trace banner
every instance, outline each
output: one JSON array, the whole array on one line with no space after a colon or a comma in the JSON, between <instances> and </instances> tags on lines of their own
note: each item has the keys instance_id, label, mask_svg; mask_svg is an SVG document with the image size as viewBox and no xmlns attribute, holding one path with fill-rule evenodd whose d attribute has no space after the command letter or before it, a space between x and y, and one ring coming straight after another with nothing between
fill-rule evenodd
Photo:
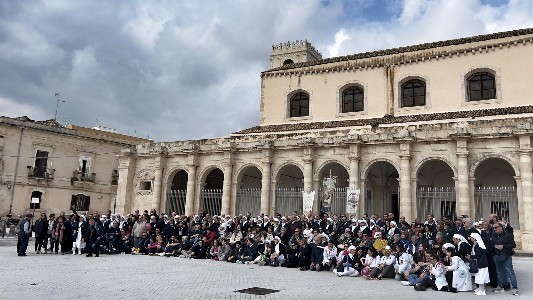
<instances>
[{"instance_id":1,"label":"banner","mask_svg":"<svg viewBox=\"0 0 533 300\"><path fill-rule=\"evenodd\" d=\"M302 191L303 197L303 213L306 214L313 210L313 206L314 200L315 191L306 192Z\"/></svg>"},{"instance_id":2,"label":"banner","mask_svg":"<svg viewBox=\"0 0 533 300\"><path fill-rule=\"evenodd\" d=\"M360 191L358 188L348 188L347 191L347 199L346 214L356 214L357 212L358 205L359 201Z\"/></svg>"}]
</instances>

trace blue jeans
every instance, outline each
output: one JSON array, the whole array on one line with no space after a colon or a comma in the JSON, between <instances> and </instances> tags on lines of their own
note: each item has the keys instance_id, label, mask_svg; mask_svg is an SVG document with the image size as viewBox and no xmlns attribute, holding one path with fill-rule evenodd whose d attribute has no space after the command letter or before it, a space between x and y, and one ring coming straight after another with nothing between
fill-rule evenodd
<instances>
[{"instance_id":1,"label":"blue jeans","mask_svg":"<svg viewBox=\"0 0 533 300\"><path fill-rule=\"evenodd\" d=\"M506 260L500 262L499 255L495 255L494 260L496 267L497 278L499 287L504 287L510 283L512 289L517 289L517 281L515 273L513 268L512 261L512 256L508 256Z\"/></svg>"},{"instance_id":2,"label":"blue jeans","mask_svg":"<svg viewBox=\"0 0 533 300\"><path fill-rule=\"evenodd\" d=\"M22 237L18 238L17 249L18 256L19 255L25 255L29 241L29 235L23 235Z\"/></svg>"},{"instance_id":3,"label":"blue jeans","mask_svg":"<svg viewBox=\"0 0 533 300\"><path fill-rule=\"evenodd\" d=\"M419 275L414 274L410 274L408 278L406 279L409 281L410 285L414 286L418 283L422 283L424 280L424 278L420 278Z\"/></svg>"}]
</instances>

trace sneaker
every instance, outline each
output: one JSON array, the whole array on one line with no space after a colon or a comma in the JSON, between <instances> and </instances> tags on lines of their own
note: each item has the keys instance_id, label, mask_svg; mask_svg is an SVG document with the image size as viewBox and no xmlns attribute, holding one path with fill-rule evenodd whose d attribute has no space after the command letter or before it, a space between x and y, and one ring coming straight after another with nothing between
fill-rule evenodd
<instances>
[{"instance_id":1,"label":"sneaker","mask_svg":"<svg viewBox=\"0 0 533 300\"><path fill-rule=\"evenodd\" d=\"M512 289L512 295L518 296L519 294L518 289Z\"/></svg>"},{"instance_id":2,"label":"sneaker","mask_svg":"<svg viewBox=\"0 0 533 300\"><path fill-rule=\"evenodd\" d=\"M475 292L475 295L481 296L485 296L486 294L486 292L484 291L477 290L479 291Z\"/></svg>"},{"instance_id":3,"label":"sneaker","mask_svg":"<svg viewBox=\"0 0 533 300\"><path fill-rule=\"evenodd\" d=\"M409 286L410 284L410 282L408 281L401 281L401 284L404 286Z\"/></svg>"},{"instance_id":4,"label":"sneaker","mask_svg":"<svg viewBox=\"0 0 533 300\"><path fill-rule=\"evenodd\" d=\"M504 289L500 287L498 287L494 289L493 290L494 293L499 293L504 292Z\"/></svg>"},{"instance_id":5,"label":"sneaker","mask_svg":"<svg viewBox=\"0 0 533 300\"><path fill-rule=\"evenodd\" d=\"M477 289L474 289L474 293L477 293L479 290L479 288L475 288Z\"/></svg>"}]
</instances>

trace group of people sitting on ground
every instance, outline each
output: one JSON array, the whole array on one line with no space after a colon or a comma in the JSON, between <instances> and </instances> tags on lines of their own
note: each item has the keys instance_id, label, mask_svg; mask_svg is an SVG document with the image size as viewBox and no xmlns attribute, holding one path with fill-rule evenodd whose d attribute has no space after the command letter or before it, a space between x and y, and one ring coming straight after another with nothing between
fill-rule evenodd
<instances>
[{"instance_id":1,"label":"group of people sitting on ground","mask_svg":"<svg viewBox=\"0 0 533 300\"><path fill-rule=\"evenodd\" d=\"M41 214L41 218L33 226L36 236L35 253L58 253L60 247L61 253L83 254L99 256L100 252L133 254L213 260L235 263L277 267L298 268L302 271L331 271L338 276L362 277L369 280L394 279L419 291L429 289L452 292L475 290L475 295L486 295L486 286L492 286L495 293L511 289L514 295L518 295L517 280L511 263L516 246L511 225L493 213L488 219L474 222L466 216L459 217L452 221L449 217L435 218L430 214L423 223L417 219L408 224L402 216L397 221L391 212L381 218L377 215L364 215L360 218L324 214L320 215L281 215L252 217L250 213L234 217L226 216L213 216L204 213L197 215L158 214L153 210L121 216L114 214L100 216L97 212L87 215L78 215L74 210L68 219L62 211L58 216Z\"/></svg>"}]
</instances>

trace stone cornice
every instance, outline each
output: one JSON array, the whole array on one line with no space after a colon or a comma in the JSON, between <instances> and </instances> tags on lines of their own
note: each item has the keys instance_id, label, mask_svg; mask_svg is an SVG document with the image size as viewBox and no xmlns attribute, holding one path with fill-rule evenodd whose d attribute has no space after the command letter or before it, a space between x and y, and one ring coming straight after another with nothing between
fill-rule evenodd
<instances>
[{"instance_id":1,"label":"stone cornice","mask_svg":"<svg viewBox=\"0 0 533 300\"><path fill-rule=\"evenodd\" d=\"M500 48L529 43L533 43L533 36L526 37L510 40L497 42L496 39L501 39L510 38L533 34L533 28L523 29L477 36L443 41L389 49L362 53L352 55L330 58L314 61L287 65L266 71L261 73L261 77L274 76L280 76L304 74L311 74L363 70L371 68L378 68L393 65L411 64L427 60L436 60L449 57L492 51ZM488 43L479 45L464 45L481 42L495 40L494 43ZM455 49L445 49L445 47L455 46L463 45L466 46Z\"/></svg>"},{"instance_id":2,"label":"stone cornice","mask_svg":"<svg viewBox=\"0 0 533 300\"><path fill-rule=\"evenodd\" d=\"M291 133L284 132L270 133L262 136L252 135L237 135L218 139L195 141L180 141L169 143L164 143L165 148L169 149L168 157L179 155L188 156L194 155L189 151L191 143L197 145L197 155L218 155L222 158L226 154L248 152L267 152L279 150L299 150L303 148L314 148L343 147L369 144L385 144L418 143L480 139L507 138L516 138L516 132L524 133L521 124L533 122L533 115L520 118L515 118L451 120L440 123L418 124L391 124L373 129L369 127L349 128L331 128L327 131ZM135 152L139 156L147 156L154 157L152 148L145 146L138 146ZM160 149L161 144L155 144L154 147ZM228 148L227 145L234 145L236 148Z\"/></svg>"},{"instance_id":3,"label":"stone cornice","mask_svg":"<svg viewBox=\"0 0 533 300\"><path fill-rule=\"evenodd\" d=\"M234 135L243 135L261 133L269 133L292 132L329 129L346 127L365 126L370 126L376 128L385 124L422 122L427 122L443 120L449 120L466 118L471 119L482 117L486 117L519 114L529 114L533 113L533 104L527 106L523 106L483 109L450 112L397 116L392 116L388 115L380 118L344 120L321 122L284 124L257 126L253 127L234 133Z\"/></svg>"}]
</instances>

